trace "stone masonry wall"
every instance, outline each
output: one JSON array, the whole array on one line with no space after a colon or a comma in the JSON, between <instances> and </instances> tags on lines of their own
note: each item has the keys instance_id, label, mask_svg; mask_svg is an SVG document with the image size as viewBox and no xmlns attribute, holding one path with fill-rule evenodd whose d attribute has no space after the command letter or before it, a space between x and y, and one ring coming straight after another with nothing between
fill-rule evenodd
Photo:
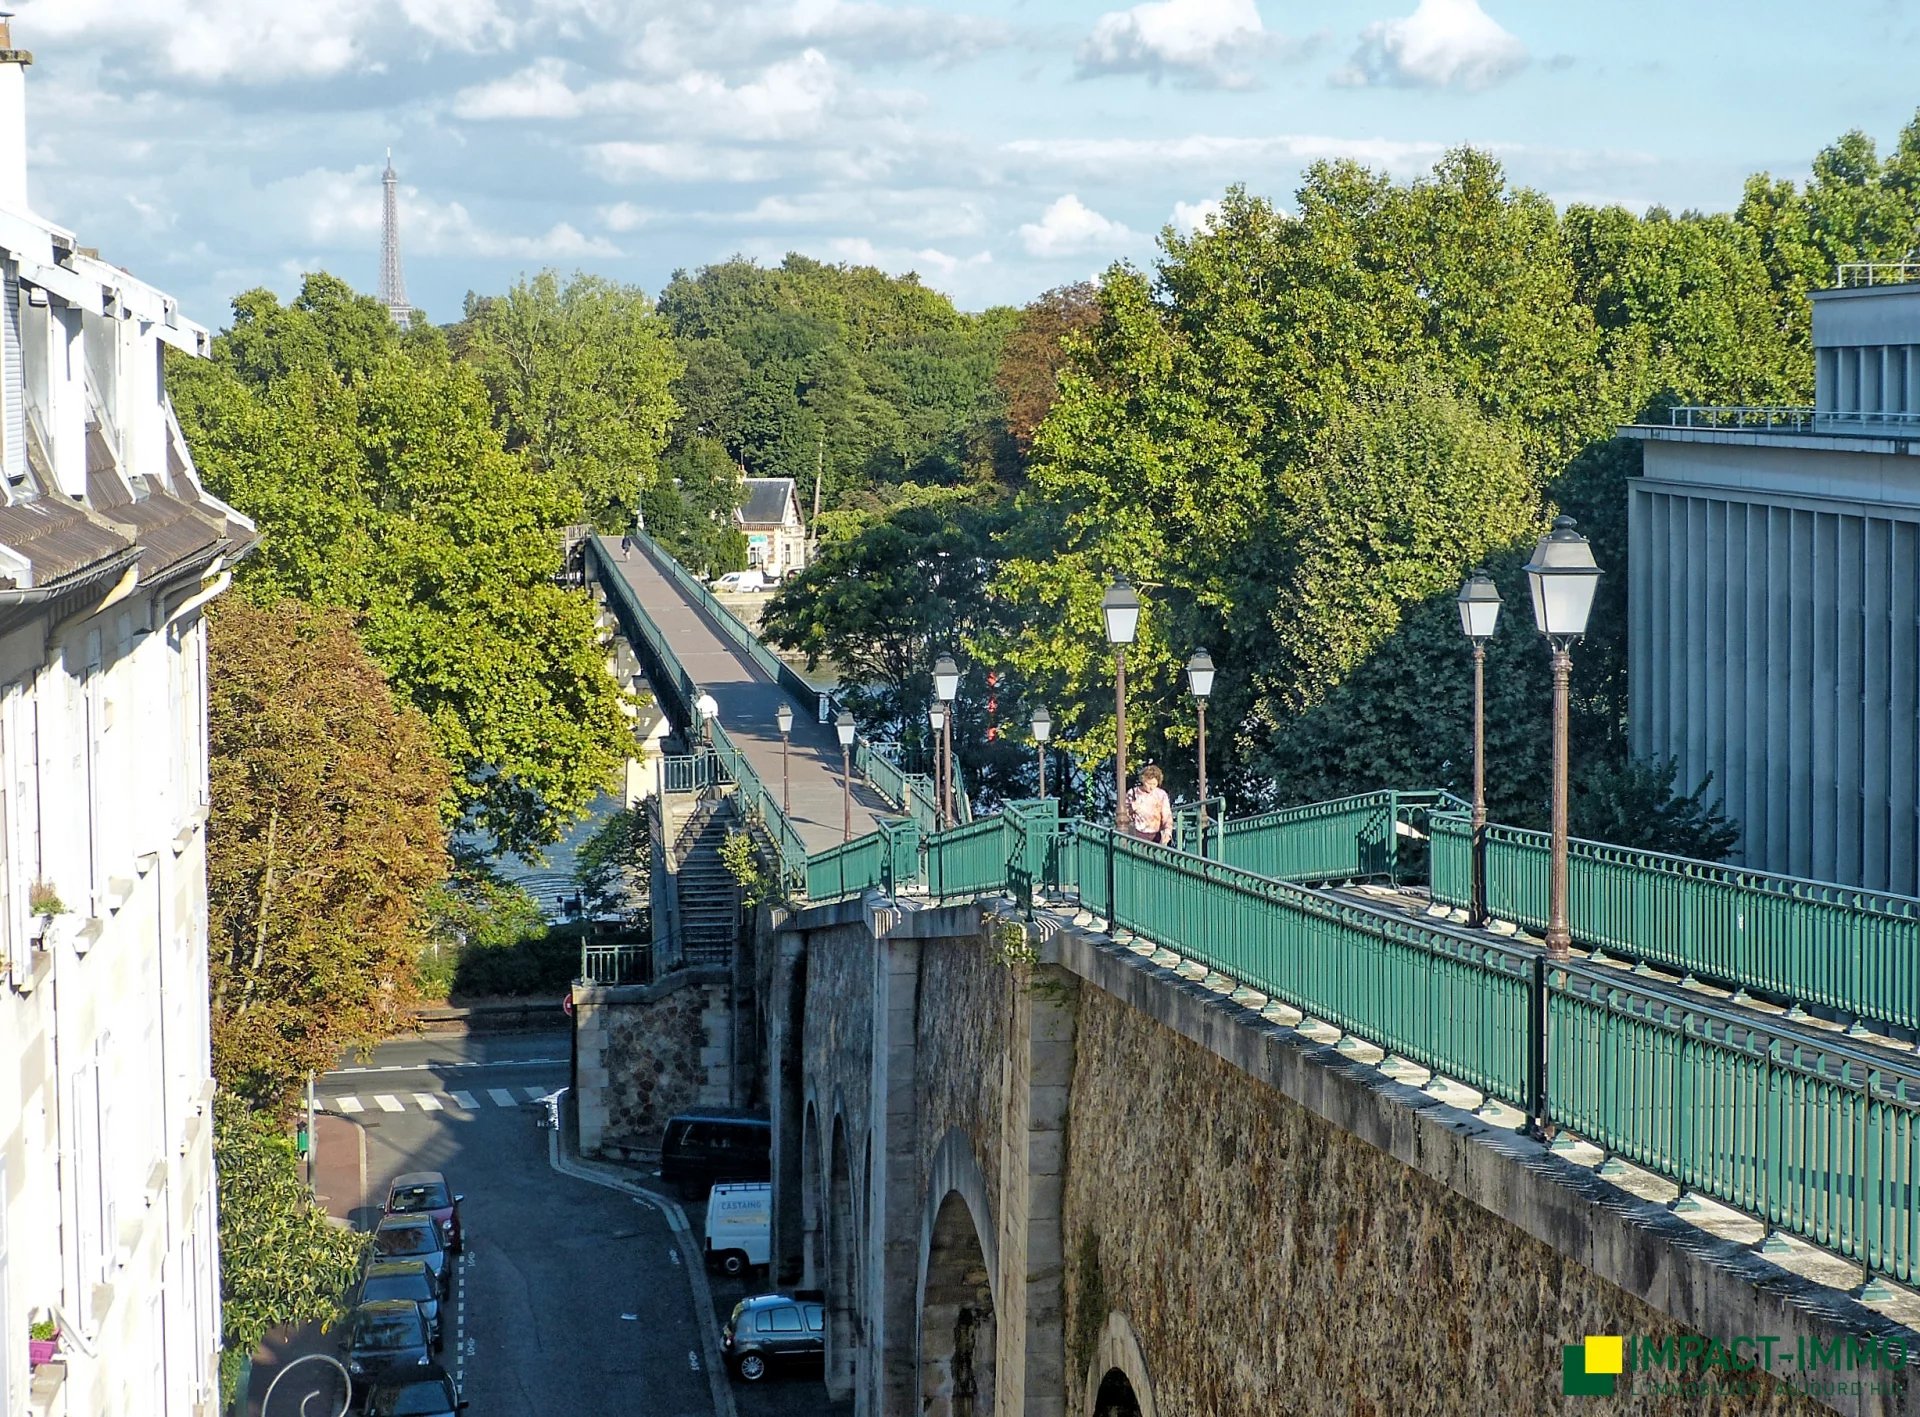
<instances>
[{"instance_id":1,"label":"stone masonry wall","mask_svg":"<svg viewBox=\"0 0 1920 1417\"><path fill-rule=\"evenodd\" d=\"M590 1153L658 1149L665 1121L677 1113L698 1106L726 1105L731 1099L729 990L725 970L686 970L645 988L576 989L574 997L579 1066L578 1084L582 1150Z\"/></svg>"},{"instance_id":2,"label":"stone masonry wall","mask_svg":"<svg viewBox=\"0 0 1920 1417\"><path fill-rule=\"evenodd\" d=\"M993 945L991 921L979 938L929 941L922 946L915 1089L919 1102L919 1158L922 1177L930 1175L934 1154L951 1129L967 1135L996 1216L999 1212L1010 1006L1016 977Z\"/></svg>"},{"instance_id":3,"label":"stone masonry wall","mask_svg":"<svg viewBox=\"0 0 1920 1417\"><path fill-rule=\"evenodd\" d=\"M809 933L807 944L807 978L803 1044L807 1095L816 1106L820 1154L825 1165L831 1138L836 1093L842 1101L849 1146L857 1150L866 1135L870 1120L868 1095L873 1047L873 939L862 924L848 924Z\"/></svg>"},{"instance_id":4,"label":"stone masonry wall","mask_svg":"<svg viewBox=\"0 0 1920 1417\"><path fill-rule=\"evenodd\" d=\"M1124 1312L1139 1335L1160 1417L1261 1417L1282 1412L1304 1417L1637 1411L1779 1413L1821 1410L1771 1383L1754 1399L1622 1403L1560 1396L1561 1345L1591 1333L1683 1333L1672 1321L1517 1228L1327 1121L1108 993L1082 991L1069 1107L1067 1177L1062 1209L1065 1254L1068 1411L1078 1411L1091 1353L1109 1311Z\"/></svg>"}]
</instances>

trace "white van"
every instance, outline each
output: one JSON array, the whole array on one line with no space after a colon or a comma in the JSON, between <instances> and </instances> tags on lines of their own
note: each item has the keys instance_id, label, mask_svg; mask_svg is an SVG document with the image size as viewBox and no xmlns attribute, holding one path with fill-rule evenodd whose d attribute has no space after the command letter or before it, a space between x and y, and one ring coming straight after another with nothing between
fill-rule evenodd
<instances>
[{"instance_id":1,"label":"white van","mask_svg":"<svg viewBox=\"0 0 1920 1417\"><path fill-rule=\"evenodd\" d=\"M708 1264L729 1275L740 1275L750 1268L769 1264L772 1190L769 1182L714 1184L709 1195L706 1219L706 1255Z\"/></svg>"},{"instance_id":2,"label":"white van","mask_svg":"<svg viewBox=\"0 0 1920 1417\"><path fill-rule=\"evenodd\" d=\"M713 583L714 591L724 593L759 593L768 589L768 580L759 568L725 573Z\"/></svg>"}]
</instances>

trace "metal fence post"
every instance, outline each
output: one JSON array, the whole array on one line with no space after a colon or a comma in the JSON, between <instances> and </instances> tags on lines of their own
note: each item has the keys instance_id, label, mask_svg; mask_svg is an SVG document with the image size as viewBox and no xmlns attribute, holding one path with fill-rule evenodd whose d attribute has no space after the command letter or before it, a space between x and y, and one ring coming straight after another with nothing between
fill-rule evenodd
<instances>
[{"instance_id":1,"label":"metal fence post","mask_svg":"<svg viewBox=\"0 0 1920 1417\"><path fill-rule=\"evenodd\" d=\"M1543 1138L1548 1134L1547 1059L1547 1016L1546 959L1544 953L1537 952L1532 955L1528 1015L1528 1051L1527 1088L1531 1130L1535 1136Z\"/></svg>"}]
</instances>

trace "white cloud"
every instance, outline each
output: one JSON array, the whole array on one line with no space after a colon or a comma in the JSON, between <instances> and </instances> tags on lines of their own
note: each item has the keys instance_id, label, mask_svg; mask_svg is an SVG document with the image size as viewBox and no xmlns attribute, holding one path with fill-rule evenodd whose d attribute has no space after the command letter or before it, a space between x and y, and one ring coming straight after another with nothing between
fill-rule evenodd
<instances>
[{"instance_id":1,"label":"white cloud","mask_svg":"<svg viewBox=\"0 0 1920 1417\"><path fill-rule=\"evenodd\" d=\"M1398 173L1412 173L1431 166L1449 147L1441 141L1333 137L1317 135L1277 135L1259 138L1197 134L1163 138L1133 139L1022 139L1003 144L1001 151L1033 166L1107 177L1118 171L1169 170L1217 172L1236 177L1248 175L1251 169L1273 165L1295 166L1324 159L1349 159Z\"/></svg>"},{"instance_id":2,"label":"white cloud","mask_svg":"<svg viewBox=\"0 0 1920 1417\"><path fill-rule=\"evenodd\" d=\"M615 182L654 179L682 182L751 182L767 180L779 175L782 169L772 154L693 143L658 143L617 141L595 144L588 149L589 160L602 175Z\"/></svg>"},{"instance_id":3,"label":"white cloud","mask_svg":"<svg viewBox=\"0 0 1920 1417\"><path fill-rule=\"evenodd\" d=\"M461 91L453 100L454 115L473 120L561 120L579 117L585 108L581 98L567 84L565 62L554 56L540 57L522 71Z\"/></svg>"},{"instance_id":4,"label":"white cloud","mask_svg":"<svg viewBox=\"0 0 1920 1417\"><path fill-rule=\"evenodd\" d=\"M89 40L140 51L173 75L200 82L258 83L287 78L315 78L380 67L374 55L398 33L416 46L476 52L510 42L515 28L495 0L294 0L191 0L40 0L23 19L22 33L57 39Z\"/></svg>"},{"instance_id":5,"label":"white cloud","mask_svg":"<svg viewBox=\"0 0 1920 1417\"><path fill-rule=\"evenodd\" d=\"M620 249L602 237L590 237L563 220L537 236L501 233L483 227L461 202L437 203L422 197L415 188L400 187L403 256L502 258L535 261L618 257ZM324 247L374 249L383 226L379 167L365 166L350 172L319 170L273 184L269 191L288 204L304 224L303 239Z\"/></svg>"},{"instance_id":6,"label":"white cloud","mask_svg":"<svg viewBox=\"0 0 1920 1417\"><path fill-rule=\"evenodd\" d=\"M616 204L599 208L597 213L603 225L612 231L624 233L636 230L654 220L657 214L630 202L623 201Z\"/></svg>"},{"instance_id":7,"label":"white cloud","mask_svg":"<svg viewBox=\"0 0 1920 1417\"><path fill-rule=\"evenodd\" d=\"M1485 13L1476 0L1421 0L1411 16L1368 24L1348 66L1333 75L1334 83L1346 86L1384 85L1481 90L1512 75L1525 66L1529 55L1524 44Z\"/></svg>"},{"instance_id":8,"label":"white cloud","mask_svg":"<svg viewBox=\"0 0 1920 1417\"><path fill-rule=\"evenodd\" d=\"M1090 209L1073 193L1056 199L1035 223L1023 224L1018 231L1028 254L1042 258L1054 258L1116 248L1137 239L1127 227Z\"/></svg>"},{"instance_id":9,"label":"white cloud","mask_svg":"<svg viewBox=\"0 0 1920 1417\"><path fill-rule=\"evenodd\" d=\"M1266 30L1254 0L1153 0L1102 15L1075 55L1080 74L1143 73L1159 78L1170 73L1191 83L1235 87L1250 86L1253 77L1241 66L1265 51L1288 47L1285 39Z\"/></svg>"},{"instance_id":10,"label":"white cloud","mask_svg":"<svg viewBox=\"0 0 1920 1417\"><path fill-rule=\"evenodd\" d=\"M859 66L925 61L952 65L1007 46L1012 32L1002 22L920 6L865 3L854 0L763 0L758 4L734 0L683 0L666 15L647 21L629 56L637 67L652 73L674 74L697 65L726 68L792 52L796 47L819 47L840 61Z\"/></svg>"},{"instance_id":11,"label":"white cloud","mask_svg":"<svg viewBox=\"0 0 1920 1417\"><path fill-rule=\"evenodd\" d=\"M896 274L904 274L910 271L949 280L957 273L990 265L992 261L991 251L984 249L968 257L959 257L936 248L909 250L881 247L865 237L844 237L828 240L827 249L834 260L855 265L870 266Z\"/></svg>"},{"instance_id":12,"label":"white cloud","mask_svg":"<svg viewBox=\"0 0 1920 1417\"><path fill-rule=\"evenodd\" d=\"M1176 201L1170 220L1171 225L1182 235L1191 235L1209 225L1223 208L1220 199L1204 199L1197 202Z\"/></svg>"}]
</instances>

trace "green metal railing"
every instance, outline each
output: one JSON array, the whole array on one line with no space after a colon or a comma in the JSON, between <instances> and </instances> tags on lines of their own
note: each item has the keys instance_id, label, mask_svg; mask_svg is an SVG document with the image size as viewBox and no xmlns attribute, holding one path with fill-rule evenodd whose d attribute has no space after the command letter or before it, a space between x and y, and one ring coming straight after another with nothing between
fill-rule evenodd
<instances>
[{"instance_id":1,"label":"green metal railing","mask_svg":"<svg viewBox=\"0 0 1920 1417\"><path fill-rule=\"evenodd\" d=\"M1224 859L1223 839L1227 818L1225 798L1209 797L1205 803L1189 802L1178 804L1174 810L1173 844L1178 850L1212 859ZM1206 812L1205 833L1201 829L1201 813L1203 804Z\"/></svg>"},{"instance_id":2,"label":"green metal railing","mask_svg":"<svg viewBox=\"0 0 1920 1417\"><path fill-rule=\"evenodd\" d=\"M587 539L585 555L599 564L598 582L605 590L608 603L626 639L640 658L651 682L676 701L679 722L691 723L699 688L674 652L669 641L617 569L617 564L598 535Z\"/></svg>"},{"instance_id":3,"label":"green metal railing","mask_svg":"<svg viewBox=\"0 0 1920 1417\"><path fill-rule=\"evenodd\" d=\"M739 749L721 723L710 724L715 756L736 786L735 806L749 825L763 833L779 866L783 881L791 885L799 885L806 880L809 856L804 840L779 807L776 797L761 780L744 752Z\"/></svg>"},{"instance_id":4,"label":"green metal railing","mask_svg":"<svg viewBox=\"0 0 1920 1417\"><path fill-rule=\"evenodd\" d=\"M1340 880L1395 876L1398 856L1400 792L1380 791L1327 802L1303 805L1224 823L1221 860L1232 866L1281 881Z\"/></svg>"},{"instance_id":5,"label":"green metal railing","mask_svg":"<svg viewBox=\"0 0 1920 1417\"><path fill-rule=\"evenodd\" d=\"M927 838L925 878L929 894L936 900L1001 893L1008 888L1010 852L1014 846L1007 818L998 814L952 828Z\"/></svg>"},{"instance_id":6,"label":"green metal railing","mask_svg":"<svg viewBox=\"0 0 1920 1417\"><path fill-rule=\"evenodd\" d=\"M1800 1004L1814 1004L1879 1023L1920 1029L1920 901L1896 896L1578 840L1570 843L1568 901L1571 930L1577 943ZM1549 840L1547 834L1491 824L1486 829L1487 898L1490 915L1539 930L1547 923ZM1465 816L1439 813L1433 817L1432 893L1435 900L1465 907L1471 888L1471 831Z\"/></svg>"}]
</instances>

